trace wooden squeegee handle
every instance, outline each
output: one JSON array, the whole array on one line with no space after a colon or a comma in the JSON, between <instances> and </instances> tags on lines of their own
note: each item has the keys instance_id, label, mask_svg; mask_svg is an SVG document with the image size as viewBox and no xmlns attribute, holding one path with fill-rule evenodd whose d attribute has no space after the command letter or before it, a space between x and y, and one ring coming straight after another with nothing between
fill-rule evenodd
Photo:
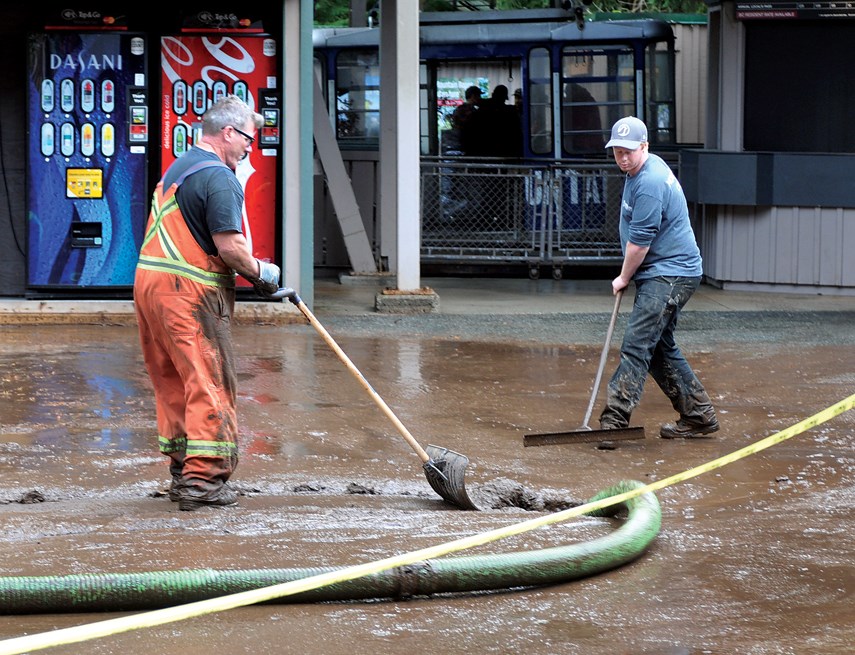
<instances>
[{"instance_id":1,"label":"wooden squeegee handle","mask_svg":"<svg viewBox=\"0 0 855 655\"><path fill-rule=\"evenodd\" d=\"M299 297L291 298L292 303L295 304L325 341L332 349L378 406L395 426L399 432L422 460L425 464L430 461L430 457L417 441L365 378L328 332L315 317L305 304Z\"/></svg>"}]
</instances>

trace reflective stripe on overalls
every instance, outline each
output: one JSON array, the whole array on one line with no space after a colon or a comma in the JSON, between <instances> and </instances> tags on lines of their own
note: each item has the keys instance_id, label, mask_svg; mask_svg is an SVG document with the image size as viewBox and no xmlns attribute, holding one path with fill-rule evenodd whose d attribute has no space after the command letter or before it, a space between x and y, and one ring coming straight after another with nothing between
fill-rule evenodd
<instances>
[{"instance_id":1,"label":"reflective stripe on overalls","mask_svg":"<svg viewBox=\"0 0 855 655\"><path fill-rule=\"evenodd\" d=\"M219 256L207 255L189 230L176 199L177 187L190 175L211 166L226 166L220 162L201 162L190 168L164 192L162 180L157 185L137 267L134 296L144 360L154 387L160 451L170 457L173 477L180 476L182 484L213 491L229 478L237 464L236 379L230 323L234 306L234 274Z\"/></svg>"},{"instance_id":2,"label":"reflective stripe on overalls","mask_svg":"<svg viewBox=\"0 0 855 655\"><path fill-rule=\"evenodd\" d=\"M153 196L152 207L144 239L141 247L138 268L171 273L209 285L227 286L234 283L234 275L225 265L219 257L211 257L201 249L187 228L177 203L177 189L187 177L204 169L219 166L227 167L221 162L205 161L188 168L162 196L162 180L158 185ZM170 234L170 230L174 232L186 232L190 237L190 242L182 238L183 243L177 244ZM207 268L191 263L200 256ZM163 220L174 212L178 215L169 221ZM183 233L175 236L187 237Z\"/></svg>"}]
</instances>

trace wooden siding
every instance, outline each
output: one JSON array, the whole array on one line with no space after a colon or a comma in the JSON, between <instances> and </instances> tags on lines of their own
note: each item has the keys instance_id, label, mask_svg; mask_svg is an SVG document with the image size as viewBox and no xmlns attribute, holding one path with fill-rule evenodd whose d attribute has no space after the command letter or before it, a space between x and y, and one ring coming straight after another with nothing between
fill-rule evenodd
<instances>
[{"instance_id":1,"label":"wooden siding","mask_svg":"<svg viewBox=\"0 0 855 655\"><path fill-rule=\"evenodd\" d=\"M847 255L855 249L855 209L807 207L704 206L696 208L696 227L704 261L705 274L710 281L731 288L739 284L766 285L782 290L850 295L855 294L855 258Z\"/></svg>"},{"instance_id":2,"label":"wooden siding","mask_svg":"<svg viewBox=\"0 0 855 655\"><path fill-rule=\"evenodd\" d=\"M703 144L706 125L706 109L708 58L707 26L695 24L674 24L673 28L675 33L675 47L676 51L675 72L676 84L675 95L677 110L677 139L679 144Z\"/></svg>"}]
</instances>

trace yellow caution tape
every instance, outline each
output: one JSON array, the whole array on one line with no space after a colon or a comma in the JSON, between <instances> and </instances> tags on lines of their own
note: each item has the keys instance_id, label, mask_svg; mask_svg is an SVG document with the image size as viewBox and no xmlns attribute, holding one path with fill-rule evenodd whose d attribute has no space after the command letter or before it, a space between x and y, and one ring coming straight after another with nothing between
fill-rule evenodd
<instances>
[{"instance_id":1,"label":"yellow caution tape","mask_svg":"<svg viewBox=\"0 0 855 655\"><path fill-rule=\"evenodd\" d=\"M262 602L357 578L489 543L605 508L692 478L724 466L761 451L825 422L855 407L855 394L792 426L743 448L694 468L621 494L501 528L427 548L375 561L301 579L257 589L134 615L0 641L0 655L16 655L60 645L80 642L142 628L155 626Z\"/></svg>"}]
</instances>

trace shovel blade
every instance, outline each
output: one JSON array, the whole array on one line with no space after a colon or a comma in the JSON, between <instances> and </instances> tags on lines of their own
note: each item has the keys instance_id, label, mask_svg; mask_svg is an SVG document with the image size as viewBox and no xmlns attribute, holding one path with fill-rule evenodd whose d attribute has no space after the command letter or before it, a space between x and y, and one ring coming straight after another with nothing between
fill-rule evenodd
<instances>
[{"instance_id":1,"label":"shovel blade","mask_svg":"<svg viewBox=\"0 0 855 655\"><path fill-rule=\"evenodd\" d=\"M426 449L429 459L423 466L428 481L431 486L444 500L465 510L478 510L478 508L469 497L464 487L465 469L470 461L466 456L446 448L433 445L428 445Z\"/></svg>"},{"instance_id":2,"label":"shovel blade","mask_svg":"<svg viewBox=\"0 0 855 655\"><path fill-rule=\"evenodd\" d=\"M572 431L524 435L524 447L566 444L641 439L645 438L643 426L611 429L581 429Z\"/></svg>"}]
</instances>

